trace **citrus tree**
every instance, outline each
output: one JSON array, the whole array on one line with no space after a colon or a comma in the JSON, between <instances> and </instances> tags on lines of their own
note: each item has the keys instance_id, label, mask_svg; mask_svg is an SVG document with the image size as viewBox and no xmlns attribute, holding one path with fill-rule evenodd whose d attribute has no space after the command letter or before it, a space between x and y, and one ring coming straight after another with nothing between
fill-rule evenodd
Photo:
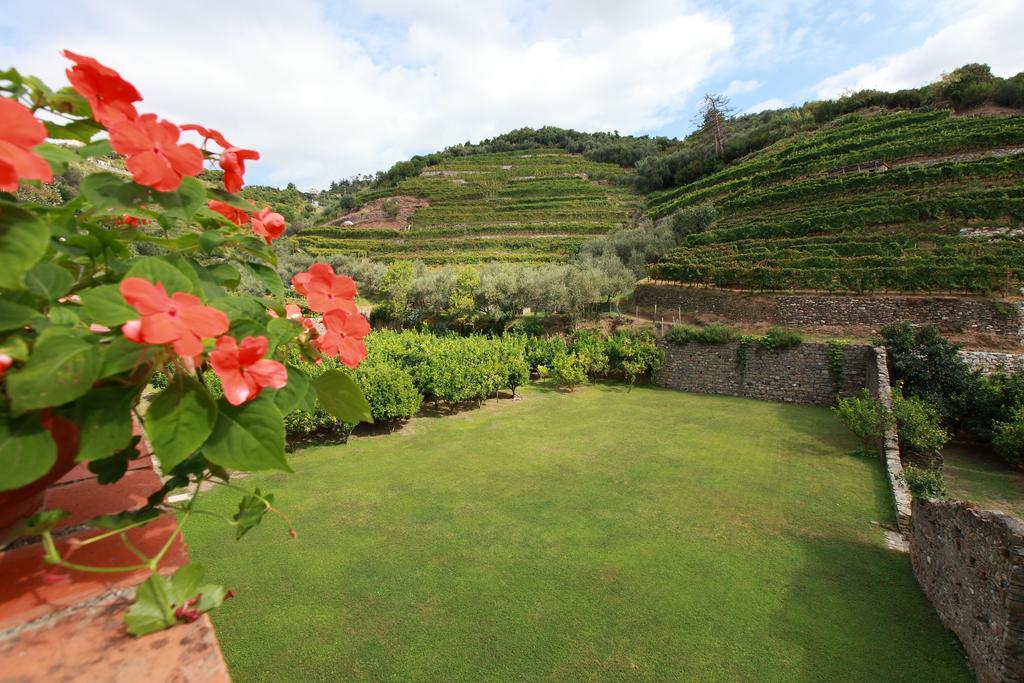
<instances>
[{"instance_id":1,"label":"citrus tree","mask_svg":"<svg viewBox=\"0 0 1024 683\"><path fill-rule=\"evenodd\" d=\"M232 471L290 469L285 454L283 416L298 408L312 410L313 400L344 422L371 421L369 407L350 374L339 367L310 378L299 366L331 356L352 369L365 357L368 324L355 307L355 281L319 263L292 279L296 304L283 305L286 292L269 245L285 231L285 220L270 207L254 205L239 196L248 162L258 160L258 152L233 145L218 131L196 124L177 125L138 108L143 98L130 82L94 59L65 51L69 85L56 90L15 70L0 71L0 518L6 540L18 535L41 536L48 581L65 581L70 571L150 571L125 619L129 633L139 635L193 620L229 595L225 588L202 584L201 568L190 564L168 577L159 572L162 559L190 517L202 511L200 491L216 485L236 489L241 495L237 514L224 520L240 538L274 509L272 493L247 490L231 481ZM96 533L72 544L56 543L52 530L67 513L61 510L38 510L39 493L78 463L86 463L101 485L119 480L140 453L139 441L145 438L165 480L144 506L91 520ZM162 550L150 558L131 546L140 562L129 566L85 566L71 556L79 546L126 534L169 512L179 521ZM111 169L85 174L76 195L64 202L33 203L40 188L71 165ZM261 285L262 296L246 296L236 291L244 272ZM158 372L165 388L144 398L144 391ZM212 373L224 393L218 399L206 386ZM170 503L168 493L185 489L186 498Z\"/></svg>"}]
</instances>

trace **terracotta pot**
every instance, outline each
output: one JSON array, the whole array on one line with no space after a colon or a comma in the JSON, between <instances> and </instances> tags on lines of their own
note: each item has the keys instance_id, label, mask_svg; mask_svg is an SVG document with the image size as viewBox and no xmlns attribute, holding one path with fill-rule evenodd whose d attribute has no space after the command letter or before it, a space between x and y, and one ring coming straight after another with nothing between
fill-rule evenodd
<instances>
[{"instance_id":1,"label":"terracotta pot","mask_svg":"<svg viewBox=\"0 0 1024 683\"><path fill-rule=\"evenodd\" d=\"M0 544L6 542L9 534L22 523L43 507L46 489L74 468L78 447L78 430L75 424L45 410L40 417L40 423L49 431L57 446L57 458L50 470L42 477L18 489L0 492Z\"/></svg>"}]
</instances>

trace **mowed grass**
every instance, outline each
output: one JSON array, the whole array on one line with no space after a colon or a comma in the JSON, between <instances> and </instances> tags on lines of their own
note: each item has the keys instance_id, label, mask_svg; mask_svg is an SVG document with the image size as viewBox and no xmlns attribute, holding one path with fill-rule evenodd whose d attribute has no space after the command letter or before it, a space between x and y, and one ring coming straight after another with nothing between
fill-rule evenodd
<instances>
[{"instance_id":1,"label":"mowed grass","mask_svg":"<svg viewBox=\"0 0 1024 683\"><path fill-rule=\"evenodd\" d=\"M200 518L187 532L192 557L238 593L213 618L235 681L452 680L953 681L972 679L954 637L943 628L912 576L909 558L888 550L876 522L893 522L878 461L849 454L857 445L828 410L611 384L586 387L569 394L533 387L522 401L503 400L452 416L420 418L393 435L355 438L349 445L308 449L292 456L295 475L256 475L239 483L272 491L300 533L291 541L279 521L271 518L240 542L215 518ZM239 496L220 489L208 495L207 506L229 512Z\"/></svg>"},{"instance_id":2,"label":"mowed grass","mask_svg":"<svg viewBox=\"0 0 1024 683\"><path fill-rule=\"evenodd\" d=\"M992 454L981 449L959 444L954 444L943 450L943 474L951 497L972 501L982 508L1002 511L1024 519L1024 472L1011 468Z\"/></svg>"}]
</instances>

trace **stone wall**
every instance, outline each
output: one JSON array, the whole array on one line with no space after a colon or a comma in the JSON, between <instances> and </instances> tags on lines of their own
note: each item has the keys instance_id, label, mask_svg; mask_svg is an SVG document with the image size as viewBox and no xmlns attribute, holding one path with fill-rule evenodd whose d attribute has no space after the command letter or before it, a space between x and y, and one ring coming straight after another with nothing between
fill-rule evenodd
<instances>
[{"instance_id":1,"label":"stone wall","mask_svg":"<svg viewBox=\"0 0 1024 683\"><path fill-rule=\"evenodd\" d=\"M880 295L866 296L835 294L783 294L757 293L682 285L642 283L637 286L634 296L635 304L649 313L657 306L659 316L714 314L739 322L761 322L801 328L829 326L862 326L876 330L890 322L907 321L916 324L934 324L944 332L958 333L970 331L1018 338L1024 335L1024 302L996 299L977 296L959 296Z\"/></svg>"},{"instance_id":2,"label":"stone wall","mask_svg":"<svg viewBox=\"0 0 1024 683\"><path fill-rule=\"evenodd\" d=\"M830 348L827 344L805 343L793 348L773 352L764 350L754 342L747 347L745 372L741 373L737 365L738 342L708 345L692 342L682 346L661 340L658 345L665 351L665 364L656 374L654 381L658 385L688 392L731 395L764 400L821 405L833 405L837 393L829 368ZM844 396L852 395L864 387L869 346L848 346L843 351L843 375L839 393Z\"/></svg>"},{"instance_id":3,"label":"stone wall","mask_svg":"<svg viewBox=\"0 0 1024 683\"><path fill-rule=\"evenodd\" d=\"M961 501L930 501L914 500L910 545L913 568L918 581L945 624L961 641L980 682L1024 681L1024 523L1013 517L996 512L982 511L972 504Z\"/></svg>"},{"instance_id":4,"label":"stone wall","mask_svg":"<svg viewBox=\"0 0 1024 683\"><path fill-rule=\"evenodd\" d=\"M897 426L891 425L882 437L880 445L880 454L890 492L899 531L904 534L909 532L912 513L912 497L903 475L903 470ZM892 409L892 395L886 351L883 347L874 347L869 352L866 367L866 385L871 395L879 399L885 409L891 413Z\"/></svg>"},{"instance_id":5,"label":"stone wall","mask_svg":"<svg viewBox=\"0 0 1024 683\"><path fill-rule=\"evenodd\" d=\"M985 375L998 371L1013 373L1024 371L1024 354L1018 354L978 351L969 351L961 350L959 353L961 357L971 369L981 370Z\"/></svg>"}]
</instances>

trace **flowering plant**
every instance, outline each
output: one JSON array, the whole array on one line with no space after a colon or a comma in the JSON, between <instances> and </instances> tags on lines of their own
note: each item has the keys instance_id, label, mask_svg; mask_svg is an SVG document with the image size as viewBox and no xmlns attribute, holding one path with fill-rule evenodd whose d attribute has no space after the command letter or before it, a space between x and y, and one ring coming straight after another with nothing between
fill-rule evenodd
<instances>
[{"instance_id":1,"label":"flowering plant","mask_svg":"<svg viewBox=\"0 0 1024 683\"><path fill-rule=\"evenodd\" d=\"M188 564L169 577L159 573L160 563L190 516L198 512L199 491L217 484L243 493L236 516L225 519L239 538L275 510L271 493L245 490L230 481L233 470L291 470L286 460L283 416L298 408L312 410L315 399L341 421L371 421L369 407L351 376L335 369L312 379L288 359L313 361L332 355L353 369L367 354L363 339L370 327L355 305L356 283L321 263L294 277L294 289L323 323L308 319L298 305L281 302L286 292L269 245L286 231L282 215L239 197L247 162L259 159L259 153L233 145L220 132L195 124L178 125L136 108L143 98L130 82L94 59L66 51L70 86L56 90L13 69L0 72L0 502L18 491L55 481L75 463L86 463L102 485L119 480L139 454L138 441L144 435L166 480L143 507L91 520L98 532L61 551L53 529L67 513L48 509L31 516L16 533L41 537L50 580L60 581L67 571L150 571L124 621L130 633L140 635L195 619L230 595L223 587L201 585L201 567ZM57 207L30 202L19 188L51 182L56 172L115 153L124 157L126 172L97 171L82 178L79 194ZM118 536L141 561L129 566L87 566L73 562L74 548ZM146 556L128 542L127 531L146 525L167 511L178 516L173 533L156 557ZM263 296L246 296L236 292L244 270L264 288ZM166 387L146 402L142 393L157 372L167 377ZM219 378L224 396L216 398L203 379L211 371ZM223 171L217 184L196 178L215 163ZM173 503L167 494L185 487L191 494Z\"/></svg>"}]
</instances>

